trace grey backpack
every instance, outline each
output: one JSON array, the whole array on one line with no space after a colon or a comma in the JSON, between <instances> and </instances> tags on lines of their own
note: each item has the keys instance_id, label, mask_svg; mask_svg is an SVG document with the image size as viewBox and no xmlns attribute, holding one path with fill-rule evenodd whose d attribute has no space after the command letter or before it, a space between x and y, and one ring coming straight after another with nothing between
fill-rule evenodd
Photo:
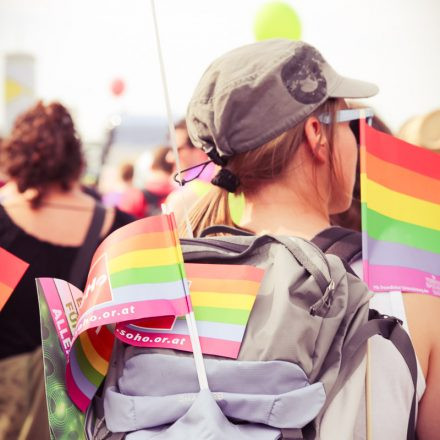
<instances>
[{"instance_id":1,"label":"grey backpack","mask_svg":"<svg viewBox=\"0 0 440 440\"><path fill-rule=\"evenodd\" d=\"M417 368L415 354L408 336L396 318L382 316L369 309L370 294L364 283L356 277L345 262L335 255L325 254L314 244L304 239L269 235L252 236L238 230L217 226L208 229L206 233L226 233L235 235L181 240L185 262L252 265L265 269L265 274L248 323L238 359L234 360L204 355L210 390L200 392L192 354L173 350L138 348L116 341L108 374L104 385L89 408L86 417L86 430L88 439L153 439L157 440L198 439L235 439L239 440L320 439L321 423L329 405L364 357L366 342L371 336L379 334L393 342L406 361L416 390ZM415 439L416 396L414 392L407 439Z\"/></svg>"}]
</instances>

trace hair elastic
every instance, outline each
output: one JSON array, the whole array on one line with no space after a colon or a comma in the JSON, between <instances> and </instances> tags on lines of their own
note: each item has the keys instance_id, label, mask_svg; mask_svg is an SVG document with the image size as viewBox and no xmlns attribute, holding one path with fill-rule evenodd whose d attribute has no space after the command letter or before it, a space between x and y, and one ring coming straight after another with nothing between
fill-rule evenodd
<instances>
[{"instance_id":1,"label":"hair elastic","mask_svg":"<svg viewBox=\"0 0 440 440\"><path fill-rule=\"evenodd\" d=\"M240 184L239 178L236 175L226 168L221 168L214 178L211 181L211 183L224 189L231 193L235 193Z\"/></svg>"}]
</instances>

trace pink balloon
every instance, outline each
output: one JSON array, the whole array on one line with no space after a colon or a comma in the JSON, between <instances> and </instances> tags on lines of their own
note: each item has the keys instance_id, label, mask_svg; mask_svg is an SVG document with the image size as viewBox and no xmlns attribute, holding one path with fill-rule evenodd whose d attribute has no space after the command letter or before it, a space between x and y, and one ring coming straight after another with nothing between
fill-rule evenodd
<instances>
[{"instance_id":1,"label":"pink balloon","mask_svg":"<svg viewBox=\"0 0 440 440\"><path fill-rule=\"evenodd\" d=\"M118 96L122 95L125 89L125 84L123 80L119 78L116 78L111 84L111 91L113 95Z\"/></svg>"}]
</instances>

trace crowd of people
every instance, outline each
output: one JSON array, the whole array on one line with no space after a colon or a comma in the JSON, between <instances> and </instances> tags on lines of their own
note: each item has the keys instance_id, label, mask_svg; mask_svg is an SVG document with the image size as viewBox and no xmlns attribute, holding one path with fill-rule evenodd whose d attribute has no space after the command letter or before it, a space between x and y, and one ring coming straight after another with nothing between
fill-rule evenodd
<instances>
[{"instance_id":1,"label":"crowd of people","mask_svg":"<svg viewBox=\"0 0 440 440\"><path fill-rule=\"evenodd\" d=\"M256 235L268 234L301 237L309 241L334 224L361 232L359 159L356 132L351 120L337 121L348 109L363 108L352 99L371 97L378 92L375 85L338 76L316 49L304 43L285 40L271 40L241 47L216 60L203 75L189 104L186 119L176 123L177 148L182 172L175 178L185 183L181 188L173 179L177 171L171 146L163 145L156 147L143 187L133 185L134 163L120 165L120 180L112 193L92 195L80 182L85 163L80 139L68 110L60 103L38 103L18 117L12 130L0 143L0 169L6 180L0 190L0 246L29 263L30 267L0 314L0 439L48 438L42 370L41 343L38 305L34 278L53 277L73 281L81 288L85 286L86 270L73 280L71 271L98 208L104 213L94 245L98 245L110 233L136 219L160 213L163 202L170 207L181 225L181 236L188 234L182 220L188 214L193 233L197 237L208 225L228 225ZM407 293L399 296L399 317L411 336L418 361L417 418L417 438L428 440L440 438L440 419L436 413L440 402L440 303L438 298ZM411 386L402 361L394 356L390 348L372 340L374 430L383 439L408 439L406 431L411 403L406 392ZM387 315L396 314L389 295L382 293L371 299L371 306ZM392 133L376 116L372 124L379 130ZM350 266L362 278L362 262L354 261ZM29 431L28 417L33 419L34 431ZM436 144L430 129L429 145ZM38 400L42 402L40 406L31 405ZM367 438L357 433L355 438Z\"/></svg>"}]
</instances>

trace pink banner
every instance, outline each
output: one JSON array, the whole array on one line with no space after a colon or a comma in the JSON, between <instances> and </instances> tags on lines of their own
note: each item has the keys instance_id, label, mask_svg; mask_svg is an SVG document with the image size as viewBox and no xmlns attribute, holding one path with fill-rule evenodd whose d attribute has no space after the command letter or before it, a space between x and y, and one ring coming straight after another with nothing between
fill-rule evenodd
<instances>
[{"instance_id":1,"label":"pink banner","mask_svg":"<svg viewBox=\"0 0 440 440\"><path fill-rule=\"evenodd\" d=\"M434 296L440 296L440 278L429 273L407 268L392 266L374 266L370 265L364 259L364 273L368 273L369 277L368 281L373 290L379 292L385 292L395 290L412 293L417 293L430 294Z\"/></svg>"},{"instance_id":2,"label":"pink banner","mask_svg":"<svg viewBox=\"0 0 440 440\"><path fill-rule=\"evenodd\" d=\"M140 332L127 328L121 328L117 327L115 335L122 341L135 346L147 346L151 348L163 348L174 349L184 351L193 352L189 334L165 333L147 333ZM239 353L241 341L228 341L228 340L199 336L201 348L204 354L221 356L236 359Z\"/></svg>"}]
</instances>

